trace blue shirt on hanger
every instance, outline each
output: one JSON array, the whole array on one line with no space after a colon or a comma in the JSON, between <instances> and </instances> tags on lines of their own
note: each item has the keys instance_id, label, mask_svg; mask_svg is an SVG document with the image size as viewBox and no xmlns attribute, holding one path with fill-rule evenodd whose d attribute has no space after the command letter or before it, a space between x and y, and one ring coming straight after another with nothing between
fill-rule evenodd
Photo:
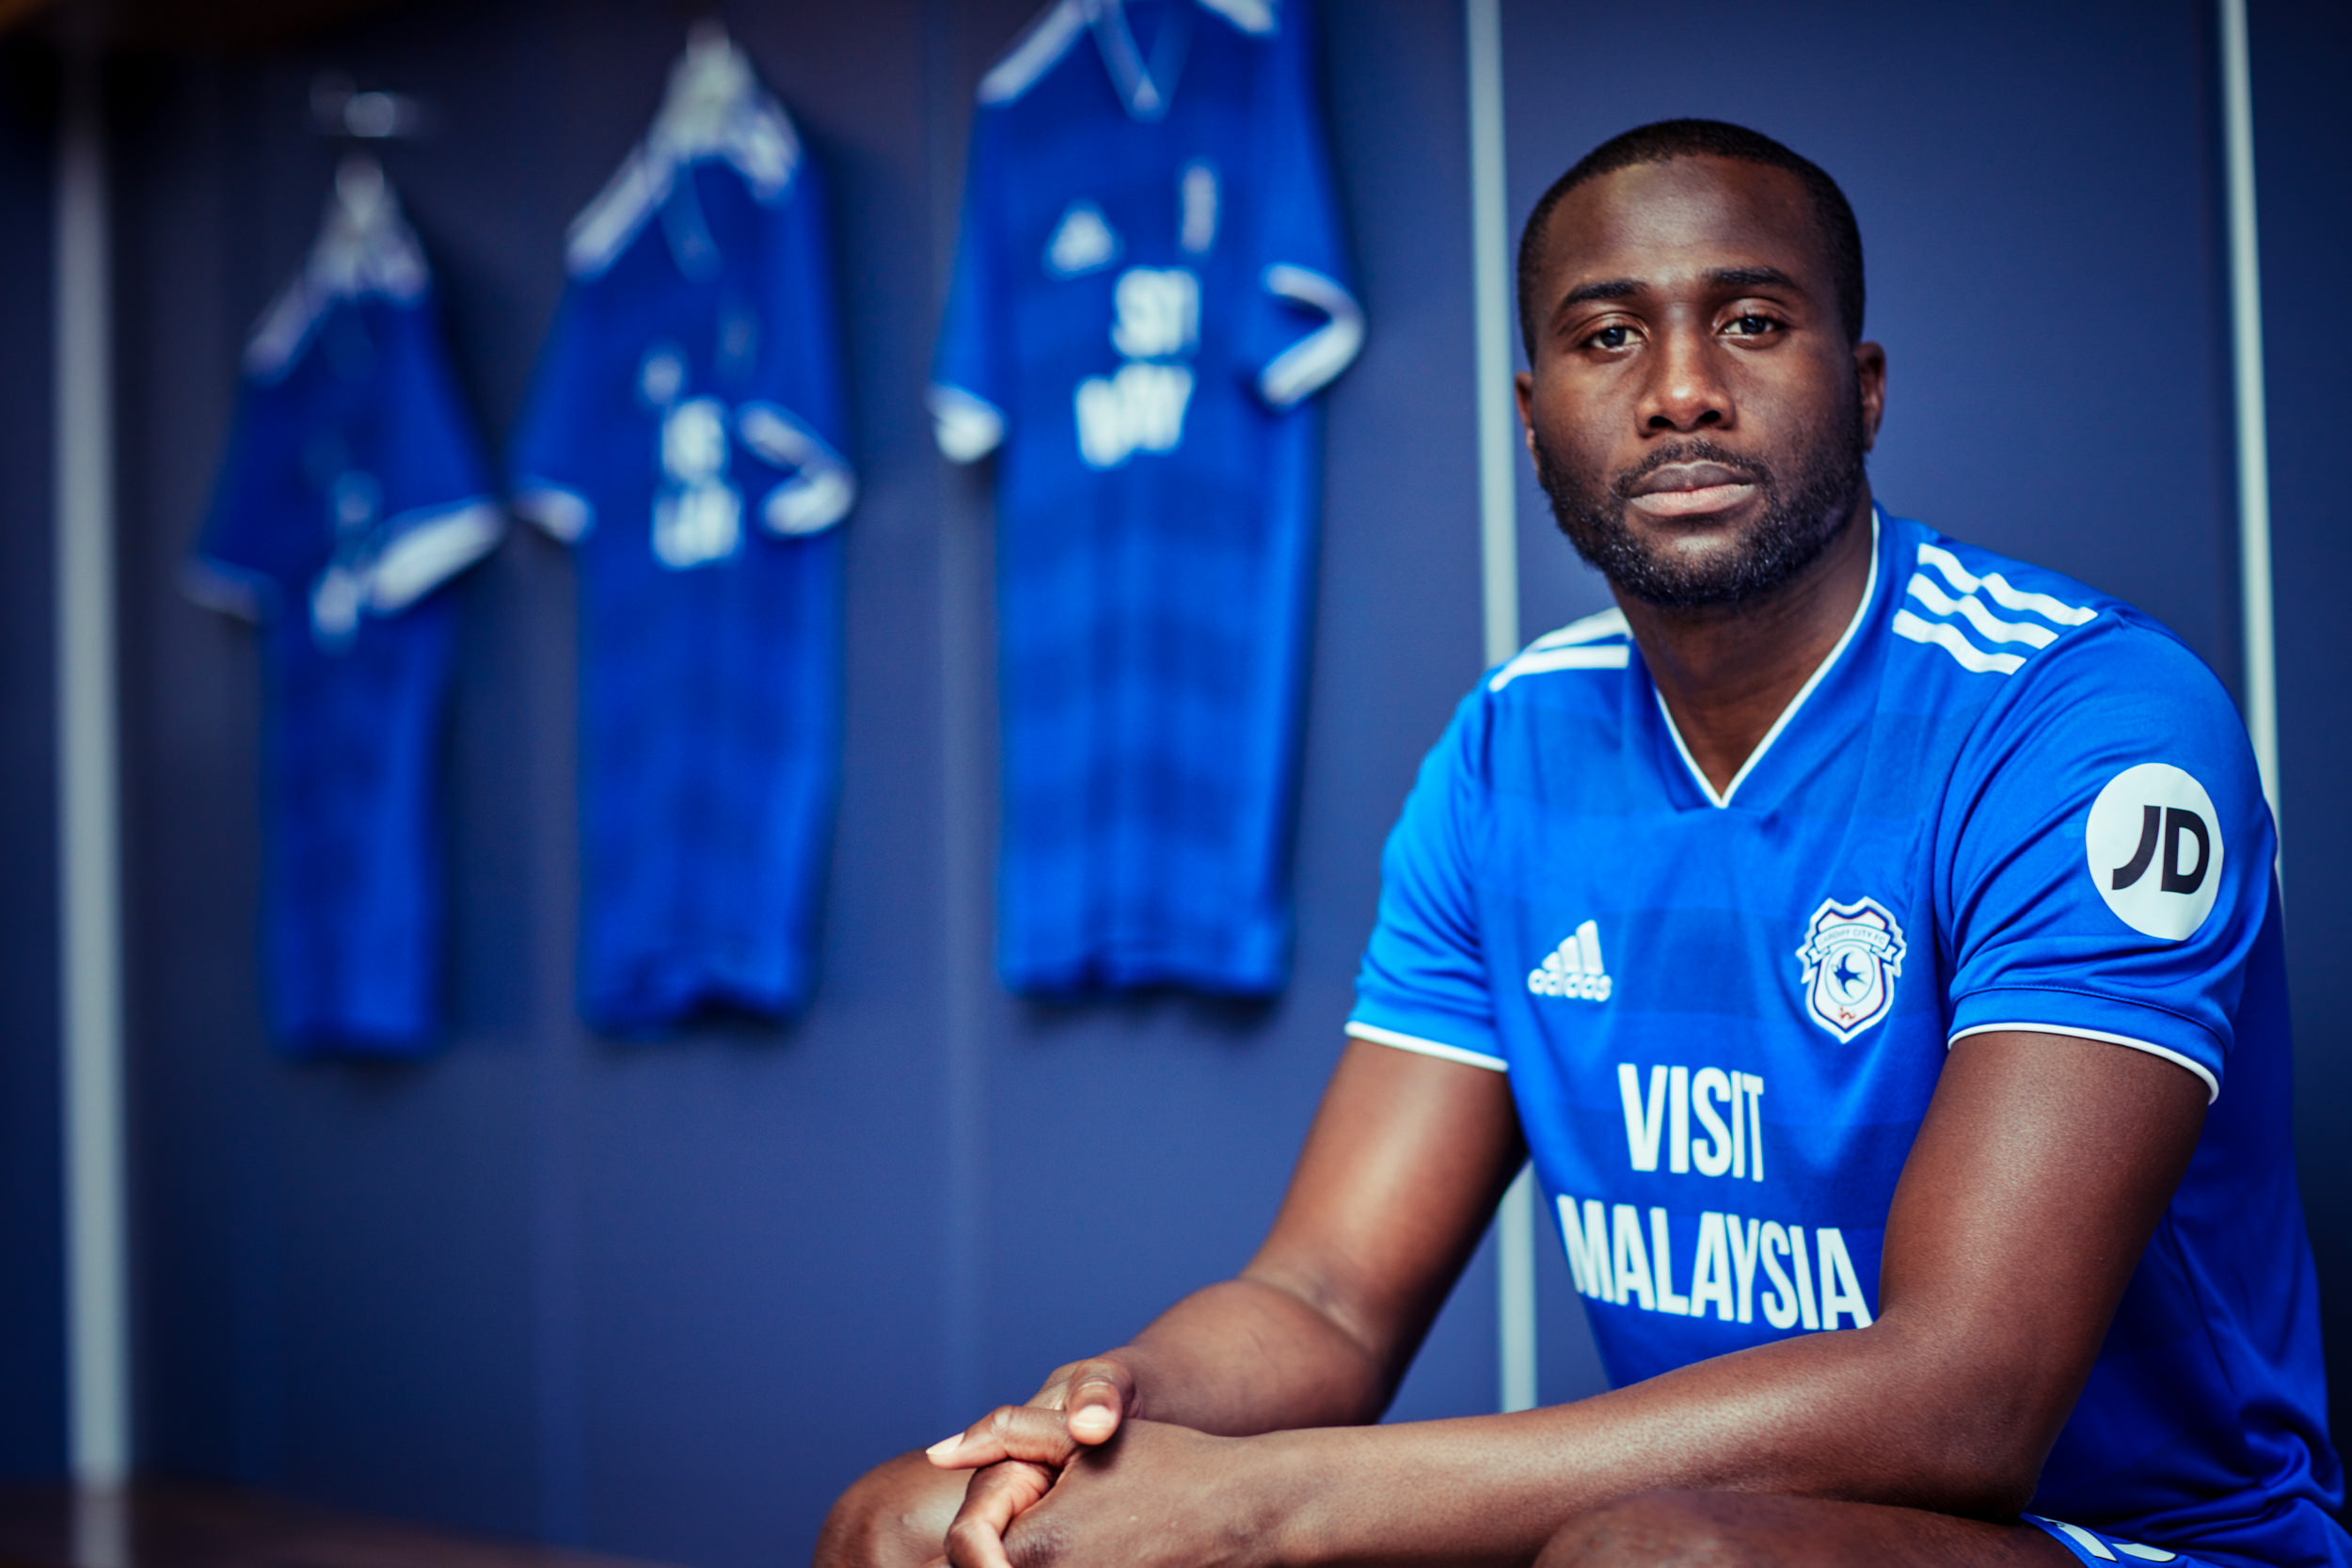
<instances>
[{"instance_id":1,"label":"blue shirt on hanger","mask_svg":"<svg viewBox=\"0 0 2352 1568\"><path fill-rule=\"evenodd\" d=\"M997 451L1000 667L1004 790L998 967L1014 990L1052 994L1171 985L1238 995L1277 991L1287 974L1290 923L1287 867L1320 489L1318 423L1311 400L1359 352L1364 323L1350 289L1316 99L1310 22L1303 0L1059 0L1041 16L980 84L961 241L930 396L941 448L959 462Z\"/></svg>"},{"instance_id":2,"label":"blue shirt on hanger","mask_svg":"<svg viewBox=\"0 0 2352 1568\"><path fill-rule=\"evenodd\" d=\"M199 600L262 621L266 643L264 944L268 1013L276 1037L294 1052L408 1053L426 1045L437 1027L443 920L436 780L454 638L454 604L434 591L497 544L503 526L444 356L424 257L374 165L346 162L322 231L301 272L272 305L246 349L236 424L187 582Z\"/></svg>"},{"instance_id":3,"label":"blue shirt on hanger","mask_svg":"<svg viewBox=\"0 0 2352 1568\"><path fill-rule=\"evenodd\" d=\"M847 460L825 192L789 119L724 36L709 32L689 46L653 129L573 226L566 258L571 279L511 457L516 509L574 547L580 577L580 803L583 878L579 991L589 1022L620 1034L657 1030L712 1005L773 1017L800 1009L813 986L818 911L838 779L842 683L839 524L856 496Z\"/></svg>"}]
</instances>

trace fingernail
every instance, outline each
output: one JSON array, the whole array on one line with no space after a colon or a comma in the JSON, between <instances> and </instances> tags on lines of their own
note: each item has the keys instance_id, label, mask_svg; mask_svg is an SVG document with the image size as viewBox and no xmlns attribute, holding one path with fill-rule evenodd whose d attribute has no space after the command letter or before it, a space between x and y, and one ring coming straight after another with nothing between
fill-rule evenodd
<instances>
[{"instance_id":1,"label":"fingernail","mask_svg":"<svg viewBox=\"0 0 2352 1568\"><path fill-rule=\"evenodd\" d=\"M938 1456L943 1455L956 1448L962 1440L963 1434L961 1431L930 1446L926 1450L928 1454Z\"/></svg>"}]
</instances>

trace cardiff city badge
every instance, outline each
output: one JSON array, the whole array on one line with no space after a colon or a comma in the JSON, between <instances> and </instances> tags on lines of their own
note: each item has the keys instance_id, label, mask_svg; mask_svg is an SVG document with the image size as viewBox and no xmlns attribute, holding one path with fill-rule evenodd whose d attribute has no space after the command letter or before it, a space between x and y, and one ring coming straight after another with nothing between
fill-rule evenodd
<instances>
[{"instance_id":1,"label":"cardiff city badge","mask_svg":"<svg viewBox=\"0 0 2352 1568\"><path fill-rule=\"evenodd\" d=\"M1902 933L1891 911L1867 896L1851 905L1826 899L1812 915L1805 943L1796 953L1802 963L1806 1004L1813 1020L1843 1042L1850 1042L1889 1013L1906 949Z\"/></svg>"}]
</instances>

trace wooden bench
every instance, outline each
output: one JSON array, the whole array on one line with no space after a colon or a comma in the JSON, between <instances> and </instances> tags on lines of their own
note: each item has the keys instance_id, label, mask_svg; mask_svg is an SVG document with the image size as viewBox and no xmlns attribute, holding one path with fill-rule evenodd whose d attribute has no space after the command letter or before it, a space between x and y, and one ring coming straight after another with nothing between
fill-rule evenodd
<instances>
[{"instance_id":1,"label":"wooden bench","mask_svg":"<svg viewBox=\"0 0 2352 1568\"><path fill-rule=\"evenodd\" d=\"M81 1496L66 1486L0 1486L0 1568L650 1568L639 1561L523 1543L475 1537L329 1509L256 1492L176 1481L140 1481L119 1492Z\"/></svg>"}]
</instances>

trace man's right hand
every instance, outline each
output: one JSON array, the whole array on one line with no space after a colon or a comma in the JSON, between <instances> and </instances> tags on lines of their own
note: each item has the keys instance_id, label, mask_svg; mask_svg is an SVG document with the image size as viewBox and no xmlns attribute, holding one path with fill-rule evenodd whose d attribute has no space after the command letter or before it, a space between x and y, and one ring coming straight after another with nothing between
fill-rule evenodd
<instances>
[{"instance_id":1,"label":"man's right hand","mask_svg":"<svg viewBox=\"0 0 2352 1568\"><path fill-rule=\"evenodd\" d=\"M1136 1379L1123 1363L1107 1355L1067 1364L1056 1370L1024 1406L1003 1406L925 1450L932 1463L945 1469L971 1469L1009 1458L1049 1453L1054 1457L1039 1461L1059 1465L1080 1446L1096 1446L1109 1439L1127 1417L1136 1413Z\"/></svg>"},{"instance_id":2,"label":"man's right hand","mask_svg":"<svg viewBox=\"0 0 2352 1568\"><path fill-rule=\"evenodd\" d=\"M984 1561L1002 1562L1001 1538L1013 1520L1045 1497L1063 1467L1083 1449L1106 1443L1136 1409L1136 1380L1126 1366L1108 1357L1097 1357L1059 1367L1025 1406L1000 1406L977 1422L925 1450L930 1463L945 1471L977 1470L949 1529L968 1539L966 1556Z\"/></svg>"},{"instance_id":3,"label":"man's right hand","mask_svg":"<svg viewBox=\"0 0 2352 1568\"><path fill-rule=\"evenodd\" d=\"M815 1568L920 1568L942 1561L950 1527L961 1520L966 1529L984 1528L993 1546L1014 1518L1046 1495L1058 1472L1080 1449L1105 1443L1136 1410L1136 1379L1126 1367L1104 1356L1059 1367L1025 1406L1003 1406L922 1453L902 1454L869 1472L838 1499L822 1528L814 1560Z\"/></svg>"},{"instance_id":4,"label":"man's right hand","mask_svg":"<svg viewBox=\"0 0 2352 1568\"><path fill-rule=\"evenodd\" d=\"M837 1504L821 1538L816 1568L923 1568L943 1559L949 1527L994 1538L1046 1494L1076 1455L1105 1443L1130 1419L1149 1419L1224 1437L1375 1421L1525 1154L1505 1075L1357 1040L1342 1057L1273 1233L1241 1276L1209 1286L1178 1303L1124 1347L1057 1370L1025 1406L1003 1408L924 1453L906 1455L868 1474Z\"/></svg>"}]
</instances>

